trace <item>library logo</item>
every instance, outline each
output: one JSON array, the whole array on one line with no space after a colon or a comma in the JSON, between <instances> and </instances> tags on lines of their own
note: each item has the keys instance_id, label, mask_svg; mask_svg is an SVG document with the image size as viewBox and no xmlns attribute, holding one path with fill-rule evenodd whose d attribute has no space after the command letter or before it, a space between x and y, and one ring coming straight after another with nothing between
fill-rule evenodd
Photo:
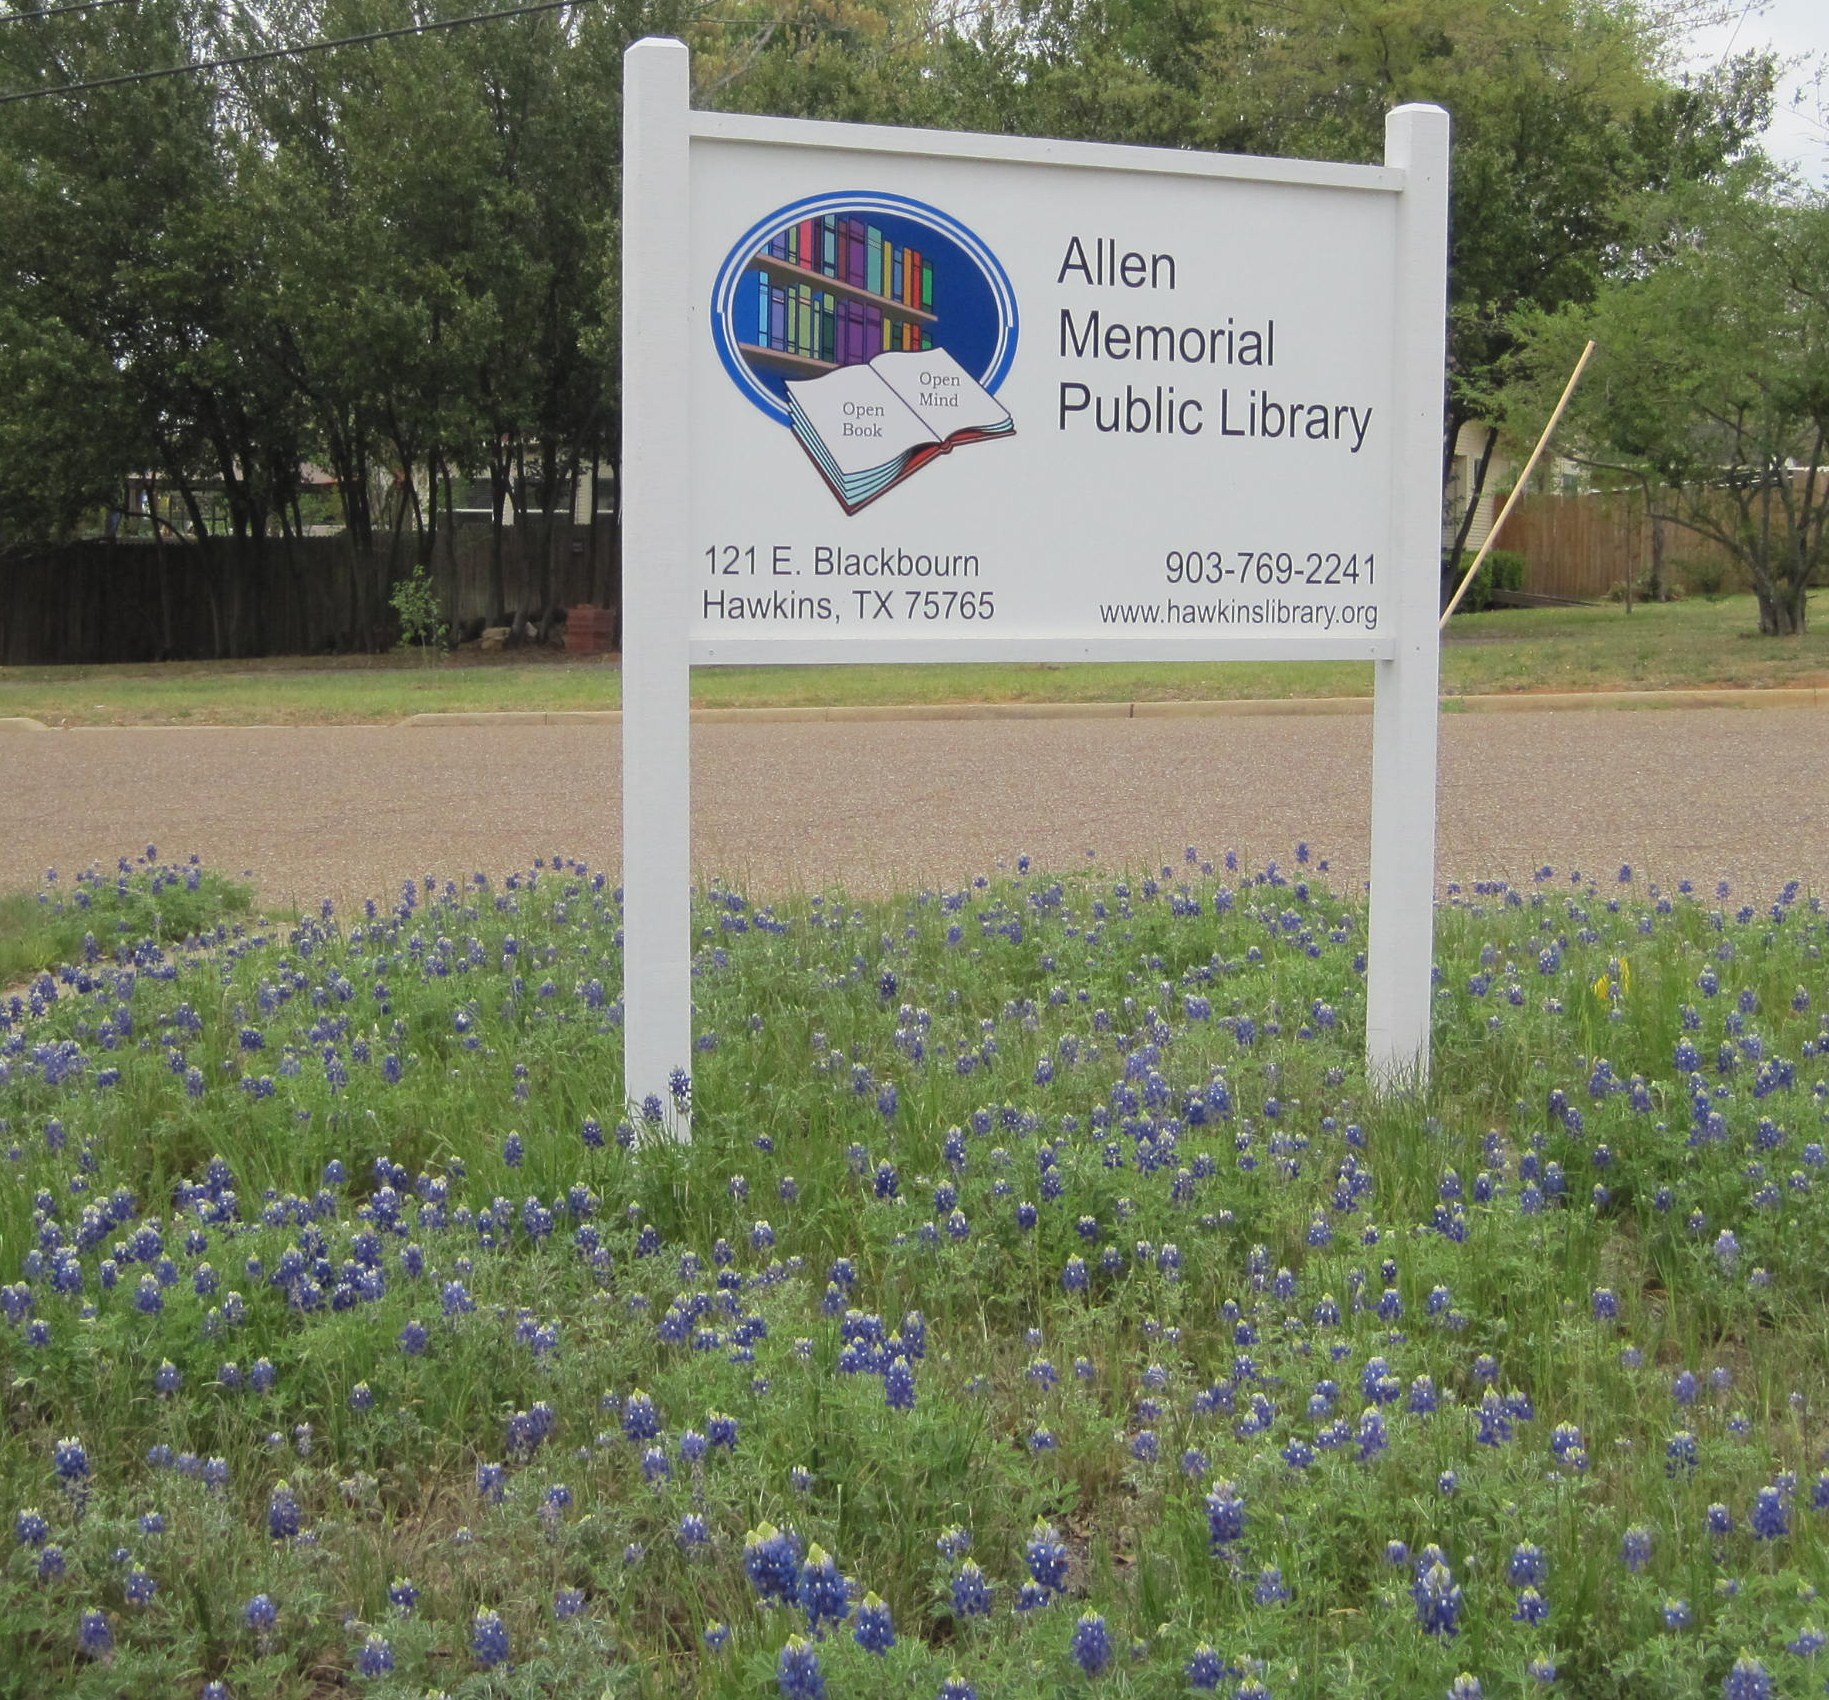
<instances>
[{"instance_id":1,"label":"library logo","mask_svg":"<svg viewBox=\"0 0 1829 1700\"><path fill-rule=\"evenodd\" d=\"M1012 435L1016 424L995 395L1014 359L1019 325L1015 296L1002 265L975 233L933 206L874 191L819 195L779 208L748 230L721 266L713 290L711 325L720 360L741 392L770 418L790 429L847 513L854 513L935 458L962 444Z\"/></svg>"}]
</instances>

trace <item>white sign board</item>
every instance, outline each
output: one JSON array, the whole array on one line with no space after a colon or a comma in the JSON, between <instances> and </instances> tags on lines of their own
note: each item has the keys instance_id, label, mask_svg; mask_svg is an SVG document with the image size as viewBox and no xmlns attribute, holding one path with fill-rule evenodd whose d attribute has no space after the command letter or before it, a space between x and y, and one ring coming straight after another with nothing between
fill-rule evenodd
<instances>
[{"instance_id":1,"label":"white sign board","mask_svg":"<svg viewBox=\"0 0 1829 1700\"><path fill-rule=\"evenodd\" d=\"M692 663L1121 659L1369 659L1377 666L1368 1058L1386 1081L1426 1068L1432 915L1441 419L1445 298L1447 115L1426 106L1391 114L1384 165L1365 167L693 113L683 46L647 40L629 50L625 99L624 344L624 743L626 1052L630 1098L657 1096L690 1063L687 667Z\"/></svg>"},{"instance_id":2,"label":"white sign board","mask_svg":"<svg viewBox=\"0 0 1829 1700\"><path fill-rule=\"evenodd\" d=\"M691 334L691 454L694 484L692 637L712 659L817 642L932 657L1257 652L1266 638L1284 653L1372 656L1390 581L1396 196L1386 170L1309 166L1304 189L1211 173L1212 159L1199 176L1137 150L1084 150L1097 166L972 157L984 139L913 133L927 152L881 155L728 135L775 128L744 119L694 144L690 220L693 278L704 281Z\"/></svg>"}]
</instances>

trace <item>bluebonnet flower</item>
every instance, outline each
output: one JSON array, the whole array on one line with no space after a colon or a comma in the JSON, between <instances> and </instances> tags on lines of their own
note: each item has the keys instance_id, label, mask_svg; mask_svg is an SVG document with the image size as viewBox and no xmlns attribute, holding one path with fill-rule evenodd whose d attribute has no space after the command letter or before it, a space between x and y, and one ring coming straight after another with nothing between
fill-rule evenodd
<instances>
[{"instance_id":1,"label":"bluebonnet flower","mask_svg":"<svg viewBox=\"0 0 1829 1700\"><path fill-rule=\"evenodd\" d=\"M390 1642L379 1633L371 1632L366 1637L357 1654L356 1665L358 1674L365 1679L376 1679L391 1674L395 1667L394 1655Z\"/></svg>"},{"instance_id":2,"label":"bluebonnet flower","mask_svg":"<svg viewBox=\"0 0 1829 1700\"><path fill-rule=\"evenodd\" d=\"M709 1544L710 1538L709 1526L704 1516L696 1512L687 1512L682 1517L676 1531L676 1540L682 1551L690 1555L703 1549Z\"/></svg>"},{"instance_id":3,"label":"bluebonnet flower","mask_svg":"<svg viewBox=\"0 0 1829 1700\"><path fill-rule=\"evenodd\" d=\"M1070 1652L1075 1661L1088 1676L1096 1676L1110 1663L1112 1655L1111 1640L1104 1617L1088 1611L1078 1619L1070 1641Z\"/></svg>"},{"instance_id":4,"label":"bluebonnet flower","mask_svg":"<svg viewBox=\"0 0 1829 1700\"><path fill-rule=\"evenodd\" d=\"M1541 1549L1532 1543L1523 1543L1515 1547L1508 1564L1508 1578L1515 1587L1540 1587L1546 1582L1548 1570L1547 1561Z\"/></svg>"},{"instance_id":5,"label":"bluebonnet flower","mask_svg":"<svg viewBox=\"0 0 1829 1700\"><path fill-rule=\"evenodd\" d=\"M1198 1644L1183 1673L1192 1688L1202 1691L1214 1691L1232 1671L1220 1654L1205 1642Z\"/></svg>"},{"instance_id":6,"label":"bluebonnet flower","mask_svg":"<svg viewBox=\"0 0 1829 1700\"><path fill-rule=\"evenodd\" d=\"M1789 1513L1779 1489L1773 1485L1758 1489L1750 1521L1755 1538L1772 1541L1789 1533Z\"/></svg>"},{"instance_id":7,"label":"bluebonnet flower","mask_svg":"<svg viewBox=\"0 0 1829 1700\"><path fill-rule=\"evenodd\" d=\"M1216 1555L1222 1554L1229 1543L1239 1540L1245 1531L1245 1504L1234 1483L1224 1481L1215 1485L1206 1498L1210 1551Z\"/></svg>"},{"instance_id":8,"label":"bluebonnet flower","mask_svg":"<svg viewBox=\"0 0 1829 1700\"><path fill-rule=\"evenodd\" d=\"M1787 1650L1797 1657L1812 1658L1829 1644L1829 1637L1813 1624L1804 1626L1793 1640L1787 1644Z\"/></svg>"},{"instance_id":9,"label":"bluebonnet flower","mask_svg":"<svg viewBox=\"0 0 1829 1700\"><path fill-rule=\"evenodd\" d=\"M1710 1502L1705 1511L1705 1524L1710 1533L1717 1536L1723 1536L1732 1532L1734 1525L1733 1515L1728 1506L1721 1502Z\"/></svg>"},{"instance_id":10,"label":"bluebonnet flower","mask_svg":"<svg viewBox=\"0 0 1829 1700\"><path fill-rule=\"evenodd\" d=\"M1650 1529L1643 1525L1633 1525L1627 1529L1622 1539L1622 1561L1628 1570L1635 1573L1644 1569L1650 1560L1652 1541Z\"/></svg>"},{"instance_id":11,"label":"bluebonnet flower","mask_svg":"<svg viewBox=\"0 0 1829 1700\"><path fill-rule=\"evenodd\" d=\"M1771 1700L1774 1691L1770 1675L1762 1663L1749 1652L1743 1650L1735 1662L1724 1682L1723 1691L1724 1700Z\"/></svg>"},{"instance_id":12,"label":"bluebonnet flower","mask_svg":"<svg viewBox=\"0 0 1829 1700\"><path fill-rule=\"evenodd\" d=\"M56 1441L53 1450L53 1462L58 1478L68 1486L83 1482L91 1472L86 1449L80 1437L70 1436Z\"/></svg>"},{"instance_id":13,"label":"bluebonnet flower","mask_svg":"<svg viewBox=\"0 0 1829 1700\"><path fill-rule=\"evenodd\" d=\"M1549 1602L1533 1587L1527 1587L1520 1591L1512 1620L1534 1626L1546 1621L1550 1613Z\"/></svg>"},{"instance_id":14,"label":"bluebonnet flower","mask_svg":"<svg viewBox=\"0 0 1829 1700\"><path fill-rule=\"evenodd\" d=\"M782 1532L766 1521L746 1535L744 1563L745 1571L763 1603L794 1604L797 1596L800 1570L800 1544L793 1531Z\"/></svg>"},{"instance_id":15,"label":"bluebonnet flower","mask_svg":"<svg viewBox=\"0 0 1829 1700\"><path fill-rule=\"evenodd\" d=\"M1696 1436L1688 1430L1678 1430L1671 1435L1666 1446L1666 1475L1675 1476L1680 1470L1695 1471L1699 1462L1699 1449Z\"/></svg>"},{"instance_id":16,"label":"bluebonnet flower","mask_svg":"<svg viewBox=\"0 0 1829 1700\"><path fill-rule=\"evenodd\" d=\"M974 1561L967 1559L952 1584L953 1611L956 1617L963 1619L988 1615L992 1608L992 1588L980 1567Z\"/></svg>"},{"instance_id":17,"label":"bluebonnet flower","mask_svg":"<svg viewBox=\"0 0 1829 1700\"><path fill-rule=\"evenodd\" d=\"M1479 1444L1496 1447L1510 1440L1513 1434L1513 1421L1505 1403L1493 1388L1488 1387L1478 1408L1479 1428L1476 1439Z\"/></svg>"},{"instance_id":18,"label":"bluebonnet flower","mask_svg":"<svg viewBox=\"0 0 1829 1700\"><path fill-rule=\"evenodd\" d=\"M271 1634L277 1622L277 1609L270 1596L261 1592L250 1599L244 1609L244 1619L250 1630L263 1637Z\"/></svg>"},{"instance_id":19,"label":"bluebonnet flower","mask_svg":"<svg viewBox=\"0 0 1829 1700\"><path fill-rule=\"evenodd\" d=\"M815 1635L823 1635L824 1625L842 1623L850 1614L850 1603L845 1582L834 1560L816 1543L809 1550L799 1572L796 1588L796 1597L801 1608L806 1613L808 1630Z\"/></svg>"},{"instance_id":20,"label":"bluebonnet flower","mask_svg":"<svg viewBox=\"0 0 1829 1700\"><path fill-rule=\"evenodd\" d=\"M82 1612L79 1628L79 1647L84 1655L93 1660L104 1660L112 1655L114 1648L113 1633L106 1614L98 1609Z\"/></svg>"},{"instance_id":21,"label":"bluebonnet flower","mask_svg":"<svg viewBox=\"0 0 1829 1700\"><path fill-rule=\"evenodd\" d=\"M1411 1590L1420 1627L1428 1634L1451 1637L1458 1633L1458 1621L1463 1593L1437 1548L1430 1548L1419 1564L1417 1578Z\"/></svg>"},{"instance_id":22,"label":"bluebonnet flower","mask_svg":"<svg viewBox=\"0 0 1829 1700\"><path fill-rule=\"evenodd\" d=\"M636 1443L651 1441L659 1435L661 1428L660 1415L650 1395L639 1388L630 1393L623 1407L622 1426L626 1439Z\"/></svg>"},{"instance_id":23,"label":"bluebonnet flower","mask_svg":"<svg viewBox=\"0 0 1829 1700\"><path fill-rule=\"evenodd\" d=\"M15 1518L15 1538L19 1545L42 1549L50 1539L50 1523L35 1506L20 1511Z\"/></svg>"},{"instance_id":24,"label":"bluebonnet flower","mask_svg":"<svg viewBox=\"0 0 1829 1700\"><path fill-rule=\"evenodd\" d=\"M403 1577L396 1577L391 1583L388 1590L389 1601L393 1608L403 1615L411 1616L415 1610L419 1596L418 1588L408 1579Z\"/></svg>"},{"instance_id":25,"label":"bluebonnet flower","mask_svg":"<svg viewBox=\"0 0 1829 1700\"><path fill-rule=\"evenodd\" d=\"M1661 1608L1662 1617L1666 1628L1670 1630L1680 1630L1689 1627L1693 1621L1693 1613L1687 1601L1674 1597L1666 1597Z\"/></svg>"},{"instance_id":26,"label":"bluebonnet flower","mask_svg":"<svg viewBox=\"0 0 1829 1700\"><path fill-rule=\"evenodd\" d=\"M953 1560L960 1558L971 1549L972 1537L969 1530L957 1524L952 1524L944 1528L935 1543L937 1551L946 1559Z\"/></svg>"},{"instance_id":27,"label":"bluebonnet flower","mask_svg":"<svg viewBox=\"0 0 1829 1700\"><path fill-rule=\"evenodd\" d=\"M1479 1679L1470 1673L1462 1672L1454 1680L1447 1691L1448 1700L1482 1700L1483 1690Z\"/></svg>"},{"instance_id":28,"label":"bluebonnet flower","mask_svg":"<svg viewBox=\"0 0 1829 1700\"><path fill-rule=\"evenodd\" d=\"M54 1544L45 1546L40 1552L37 1572L39 1579L46 1582L58 1580L64 1576L66 1568L65 1559L61 1547Z\"/></svg>"},{"instance_id":29,"label":"bluebonnet flower","mask_svg":"<svg viewBox=\"0 0 1829 1700\"><path fill-rule=\"evenodd\" d=\"M267 1513L267 1521L270 1537L277 1542L297 1537L301 1526L301 1512L296 1498L288 1484L282 1480L271 1491Z\"/></svg>"},{"instance_id":30,"label":"bluebonnet flower","mask_svg":"<svg viewBox=\"0 0 1829 1700\"><path fill-rule=\"evenodd\" d=\"M868 1652L884 1656L896 1642L889 1606L875 1592L868 1592L858 1607L854 1638L859 1646Z\"/></svg>"},{"instance_id":31,"label":"bluebonnet flower","mask_svg":"<svg viewBox=\"0 0 1829 1700\"><path fill-rule=\"evenodd\" d=\"M129 1573L124 1586L125 1599L130 1606L142 1606L150 1603L157 1591L156 1580L141 1567L135 1566Z\"/></svg>"},{"instance_id":32,"label":"bluebonnet flower","mask_svg":"<svg viewBox=\"0 0 1829 1700\"><path fill-rule=\"evenodd\" d=\"M714 1654L721 1652L728 1644L731 1634L729 1627L716 1619L707 1625L702 1638L706 1650Z\"/></svg>"},{"instance_id":33,"label":"bluebonnet flower","mask_svg":"<svg viewBox=\"0 0 1829 1700\"><path fill-rule=\"evenodd\" d=\"M782 1648L777 1665L778 1686L784 1700L824 1700L826 1687L817 1652L812 1642L799 1635L792 1635Z\"/></svg>"},{"instance_id":34,"label":"bluebonnet flower","mask_svg":"<svg viewBox=\"0 0 1829 1700\"><path fill-rule=\"evenodd\" d=\"M906 1357L897 1356L885 1372L884 1379L885 1400L890 1409L912 1410L916 1402L915 1382L912 1368Z\"/></svg>"},{"instance_id":35,"label":"bluebonnet flower","mask_svg":"<svg viewBox=\"0 0 1829 1700\"><path fill-rule=\"evenodd\" d=\"M479 1608L472 1619L471 1651L475 1662L482 1670L490 1670L509 1661L511 1650L509 1633L500 1615L492 1610Z\"/></svg>"},{"instance_id":36,"label":"bluebonnet flower","mask_svg":"<svg viewBox=\"0 0 1829 1700\"><path fill-rule=\"evenodd\" d=\"M553 1610L555 1619L562 1622L571 1620L581 1614L585 1608L586 1598L582 1590L574 1587L565 1587L558 1590L554 1600Z\"/></svg>"},{"instance_id":37,"label":"bluebonnet flower","mask_svg":"<svg viewBox=\"0 0 1829 1700\"><path fill-rule=\"evenodd\" d=\"M1051 1525L1038 1518L1025 1549L1026 1564L1035 1583L1045 1593L1060 1592L1065 1586L1069 1564L1068 1551Z\"/></svg>"},{"instance_id":38,"label":"bluebonnet flower","mask_svg":"<svg viewBox=\"0 0 1829 1700\"><path fill-rule=\"evenodd\" d=\"M1266 1566L1261 1568L1254 1589L1254 1601L1261 1607L1286 1603L1293 1597L1279 1566Z\"/></svg>"}]
</instances>

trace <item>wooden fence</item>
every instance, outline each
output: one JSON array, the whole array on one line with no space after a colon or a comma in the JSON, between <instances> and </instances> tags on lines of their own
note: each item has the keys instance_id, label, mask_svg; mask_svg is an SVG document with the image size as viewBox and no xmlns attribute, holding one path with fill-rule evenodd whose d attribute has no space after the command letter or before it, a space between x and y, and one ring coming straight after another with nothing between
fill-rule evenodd
<instances>
[{"instance_id":1,"label":"wooden fence","mask_svg":"<svg viewBox=\"0 0 1829 1700\"><path fill-rule=\"evenodd\" d=\"M398 636L388 589L412 570L411 541L362 553L342 537L266 538L253 545L223 538L197 542L83 541L39 555L0 558L0 664L104 663L383 650ZM595 526L555 523L542 596L537 524L505 529L503 572L506 608L498 608L492 591L491 532L487 525L463 525L437 539L431 570L445 617L459 631L516 609L536 621L544 608L591 603L613 606L621 600L617 540L611 520L602 517Z\"/></svg>"},{"instance_id":2,"label":"wooden fence","mask_svg":"<svg viewBox=\"0 0 1829 1700\"><path fill-rule=\"evenodd\" d=\"M1603 600L1630 580L1641 592L1651 572L1653 540L1644 498L1634 491L1570 495L1528 494L1518 503L1495 546L1521 554L1525 559L1524 590L1533 595L1580 600ZM1667 522L1663 527L1665 580L1686 590L1742 587L1740 570L1721 546Z\"/></svg>"}]
</instances>

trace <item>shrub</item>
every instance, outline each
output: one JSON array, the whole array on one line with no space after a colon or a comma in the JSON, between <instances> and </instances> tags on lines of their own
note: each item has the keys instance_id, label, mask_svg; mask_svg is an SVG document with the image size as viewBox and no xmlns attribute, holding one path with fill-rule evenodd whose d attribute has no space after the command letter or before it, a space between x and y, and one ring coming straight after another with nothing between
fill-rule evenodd
<instances>
[{"instance_id":1,"label":"shrub","mask_svg":"<svg viewBox=\"0 0 1829 1700\"><path fill-rule=\"evenodd\" d=\"M399 646L403 651L417 647L423 660L429 664L433 652L442 652L447 643L449 627L443 620L437 591L423 565L416 565L411 576L398 582L390 595L390 604L399 618L401 631Z\"/></svg>"},{"instance_id":2,"label":"shrub","mask_svg":"<svg viewBox=\"0 0 1829 1700\"><path fill-rule=\"evenodd\" d=\"M1486 611L1495 605L1494 592L1513 592L1523 590L1526 559L1521 553L1495 548L1488 555L1478 575L1468 589L1456 613L1468 613Z\"/></svg>"}]
</instances>

